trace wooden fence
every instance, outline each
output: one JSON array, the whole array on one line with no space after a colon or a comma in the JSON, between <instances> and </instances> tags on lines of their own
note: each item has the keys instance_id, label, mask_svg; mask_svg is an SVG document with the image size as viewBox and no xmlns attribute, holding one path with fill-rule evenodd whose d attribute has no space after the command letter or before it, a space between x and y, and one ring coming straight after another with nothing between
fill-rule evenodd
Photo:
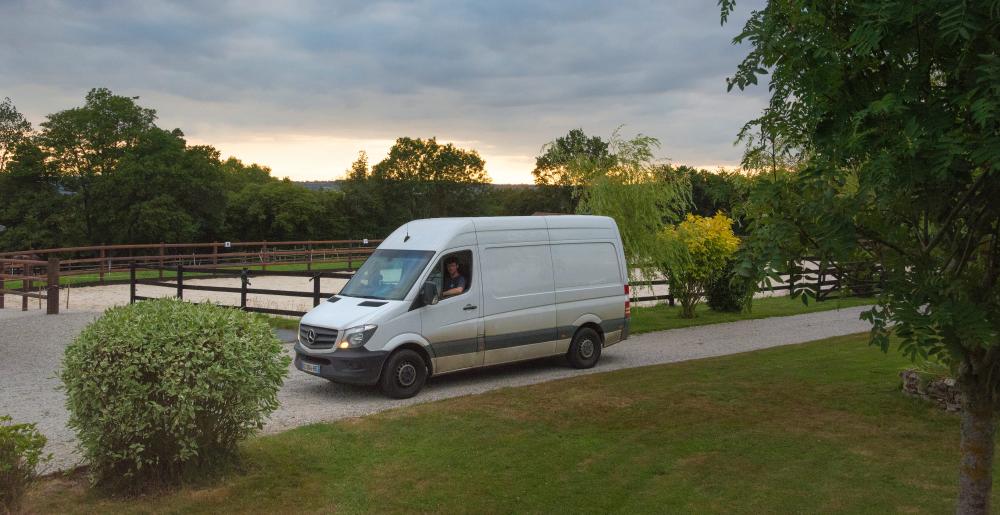
<instances>
[{"instance_id":1,"label":"wooden fence","mask_svg":"<svg viewBox=\"0 0 1000 515\"><path fill-rule=\"evenodd\" d=\"M787 277L786 281L778 284L766 283L759 285L757 292L793 291L806 289L815 293L816 300L821 301L828 299L832 293L839 292L847 296L867 296L880 291L882 284L882 270L878 265L867 262L858 262L837 264L814 258L805 258L801 262L792 264L780 275ZM675 305L676 299L672 294L639 296L639 291L645 287L670 285L667 280L636 281L631 286L632 302L667 301L671 306Z\"/></svg>"},{"instance_id":2,"label":"wooden fence","mask_svg":"<svg viewBox=\"0 0 1000 515\"><path fill-rule=\"evenodd\" d=\"M50 256L47 261L27 259L20 259L12 257L0 257L0 310L5 307L5 295L21 296L21 311L27 311L29 298L33 298L46 301L46 314L59 314L59 296L60 260L54 256ZM13 281L15 285L20 282L20 289L7 289L8 281Z\"/></svg>"},{"instance_id":3,"label":"wooden fence","mask_svg":"<svg viewBox=\"0 0 1000 515\"><path fill-rule=\"evenodd\" d=\"M130 263L146 266L155 266L162 270L180 265L191 268L200 267L209 268L254 266L266 271L269 266L282 265L305 265L306 270L334 263L345 263L347 269L352 269L366 258L382 240L307 240L309 241L258 242L167 243L151 244L89 246L45 249L0 253L0 261L43 261L50 257L60 258L58 272L60 277L80 276L72 283L79 286L128 282L126 276Z\"/></svg>"},{"instance_id":4,"label":"wooden fence","mask_svg":"<svg viewBox=\"0 0 1000 515\"><path fill-rule=\"evenodd\" d=\"M223 305L227 307L238 308L246 311L291 316L303 316L305 312L300 311L247 306L247 296L250 294L312 298L314 308L325 298L334 296L337 292L322 292L321 282L323 278L350 279L354 273L348 269L316 271L271 271L261 270L197 267L192 268L179 265L174 267L162 268L131 263L129 267L130 303L154 298L137 295L136 290L137 285L145 285L163 287L174 289L176 298L183 299L185 290L232 293L241 295L239 305ZM309 277L313 287L311 292L284 290L252 288L251 279L264 276L299 277ZM189 278L193 274L200 278L204 278L207 271L213 276L223 276L240 277L241 287L226 287L185 283L185 273ZM139 279L136 272L142 269L149 269L167 272L168 277L162 280Z\"/></svg>"}]
</instances>

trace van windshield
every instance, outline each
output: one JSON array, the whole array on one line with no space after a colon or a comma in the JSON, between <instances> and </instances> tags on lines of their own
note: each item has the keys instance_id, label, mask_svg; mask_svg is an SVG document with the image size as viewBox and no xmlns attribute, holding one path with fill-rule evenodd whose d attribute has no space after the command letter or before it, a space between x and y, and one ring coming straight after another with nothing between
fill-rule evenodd
<instances>
[{"instance_id":1,"label":"van windshield","mask_svg":"<svg viewBox=\"0 0 1000 515\"><path fill-rule=\"evenodd\" d=\"M344 296L386 300L402 300L434 254L432 251L377 249L366 261L338 294Z\"/></svg>"}]
</instances>

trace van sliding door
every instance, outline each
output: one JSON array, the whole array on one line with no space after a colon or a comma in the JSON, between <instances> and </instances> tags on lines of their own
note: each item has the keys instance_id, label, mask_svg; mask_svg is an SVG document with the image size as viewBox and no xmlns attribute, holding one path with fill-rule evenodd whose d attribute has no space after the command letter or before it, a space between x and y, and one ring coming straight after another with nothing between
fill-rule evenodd
<instances>
[{"instance_id":1,"label":"van sliding door","mask_svg":"<svg viewBox=\"0 0 1000 515\"><path fill-rule=\"evenodd\" d=\"M484 299L485 359L487 365L553 355L556 336L556 321L554 283L551 253L547 244L528 245L480 246L480 254L483 261Z\"/></svg>"}]
</instances>

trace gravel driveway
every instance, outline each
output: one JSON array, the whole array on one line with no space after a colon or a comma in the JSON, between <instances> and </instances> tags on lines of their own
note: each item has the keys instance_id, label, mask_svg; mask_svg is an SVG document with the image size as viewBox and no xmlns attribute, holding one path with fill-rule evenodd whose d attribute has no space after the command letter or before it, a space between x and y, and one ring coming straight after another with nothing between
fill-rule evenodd
<instances>
[{"instance_id":1,"label":"gravel driveway","mask_svg":"<svg viewBox=\"0 0 1000 515\"><path fill-rule=\"evenodd\" d=\"M279 394L281 406L271 417L264 431L270 433L306 424L360 416L402 406L586 374L744 352L866 331L871 326L857 318L866 307L857 307L801 315L735 322L643 334L606 349L599 364L591 370L572 370L557 358L458 373L430 379L422 392L414 398L406 400L389 400L373 388L337 385L292 369ZM19 422L35 422L49 440L48 451L55 455L50 470L70 468L79 462L73 435L65 426L68 417L56 377L63 350L80 330L100 313L82 311L46 316L37 311L0 310L0 414L8 414ZM286 344L286 352L291 353L291 344Z\"/></svg>"}]
</instances>

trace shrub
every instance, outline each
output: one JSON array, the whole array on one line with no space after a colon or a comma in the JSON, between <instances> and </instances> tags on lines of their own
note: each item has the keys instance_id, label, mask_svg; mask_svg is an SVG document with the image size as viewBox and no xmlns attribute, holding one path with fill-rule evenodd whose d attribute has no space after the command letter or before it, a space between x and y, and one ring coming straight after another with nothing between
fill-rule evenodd
<instances>
[{"instance_id":1,"label":"shrub","mask_svg":"<svg viewBox=\"0 0 1000 515\"><path fill-rule=\"evenodd\" d=\"M49 459L41 454L47 439L37 431L35 424L13 424L10 416L0 416L0 512L18 512L24 492L36 476L36 469L39 464Z\"/></svg>"},{"instance_id":2,"label":"shrub","mask_svg":"<svg viewBox=\"0 0 1000 515\"><path fill-rule=\"evenodd\" d=\"M748 291L748 283L742 278L737 276L734 270L735 261L731 259L726 264L725 268L710 281L706 288L706 300L708 305L712 310L722 312L739 312L743 310L745 305Z\"/></svg>"},{"instance_id":3,"label":"shrub","mask_svg":"<svg viewBox=\"0 0 1000 515\"><path fill-rule=\"evenodd\" d=\"M278 407L277 393L286 374L289 361L267 324L255 315L210 304L195 304L173 299L158 299L110 309L83 331L66 350L61 377L65 387L70 427L75 430L91 471L93 484L123 493L131 493L153 486L207 475L236 457L237 443L261 428L266 417Z\"/></svg>"},{"instance_id":4,"label":"shrub","mask_svg":"<svg viewBox=\"0 0 1000 515\"><path fill-rule=\"evenodd\" d=\"M665 257L661 267L669 282L671 294L682 304L682 318L693 318L695 314L695 306L705 294L706 287L722 270L731 256L735 253L739 245L739 240L732 231L732 220L723 214L719 213L710 218L689 214L685 220L676 226L666 228L660 235Z\"/></svg>"}]
</instances>

